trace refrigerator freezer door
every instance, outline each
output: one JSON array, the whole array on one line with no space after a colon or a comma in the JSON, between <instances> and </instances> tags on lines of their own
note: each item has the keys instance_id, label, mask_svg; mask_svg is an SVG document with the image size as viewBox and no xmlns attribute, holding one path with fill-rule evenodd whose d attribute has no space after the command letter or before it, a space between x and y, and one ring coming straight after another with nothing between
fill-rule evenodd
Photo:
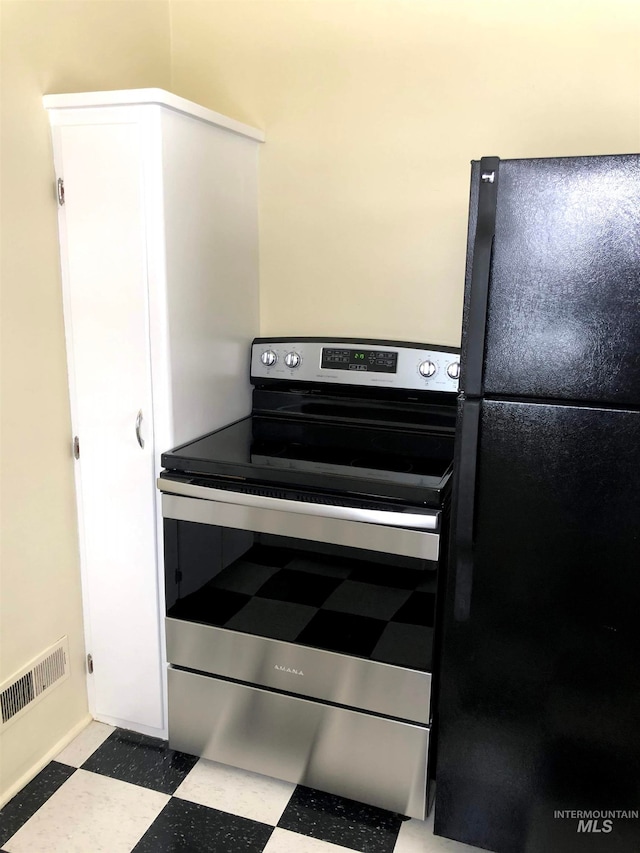
<instances>
[{"instance_id":1,"label":"refrigerator freezer door","mask_svg":"<svg viewBox=\"0 0 640 853\"><path fill-rule=\"evenodd\" d=\"M459 506L470 498L464 480L456 484L457 517L445 606L443 675L438 708L439 725L435 833L503 853L631 853L640 849L640 818L576 818L577 811L623 811L640 809L640 411L519 402L475 401L466 440L477 444L471 547L468 532L460 527L470 514ZM460 431L469 415L463 402ZM478 417L478 435L473 434L473 419Z\"/></svg>"},{"instance_id":2,"label":"refrigerator freezer door","mask_svg":"<svg viewBox=\"0 0 640 853\"><path fill-rule=\"evenodd\" d=\"M463 342L462 389L469 395L608 402L618 405L640 404L640 177L640 154L574 158L500 161L493 183L482 180L483 164L474 164L472 175L471 213L469 235L470 266L466 282L473 281L471 301L481 298L475 268L484 264L485 253L476 233L488 217L481 204L496 195L495 230L486 317L467 312ZM483 391L466 387L483 363ZM487 321L484 345L472 342Z\"/></svg>"}]
</instances>

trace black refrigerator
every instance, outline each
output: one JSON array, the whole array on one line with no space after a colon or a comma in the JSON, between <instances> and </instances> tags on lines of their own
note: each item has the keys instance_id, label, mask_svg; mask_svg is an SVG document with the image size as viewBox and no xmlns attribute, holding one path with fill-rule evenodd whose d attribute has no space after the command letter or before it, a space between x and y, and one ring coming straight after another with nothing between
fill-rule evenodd
<instances>
[{"instance_id":1,"label":"black refrigerator","mask_svg":"<svg viewBox=\"0 0 640 853\"><path fill-rule=\"evenodd\" d=\"M501 853L639 853L640 837L640 155L546 159L501 160L491 157L472 163L472 171L451 548L442 618L442 657L438 716L435 833Z\"/></svg>"}]
</instances>

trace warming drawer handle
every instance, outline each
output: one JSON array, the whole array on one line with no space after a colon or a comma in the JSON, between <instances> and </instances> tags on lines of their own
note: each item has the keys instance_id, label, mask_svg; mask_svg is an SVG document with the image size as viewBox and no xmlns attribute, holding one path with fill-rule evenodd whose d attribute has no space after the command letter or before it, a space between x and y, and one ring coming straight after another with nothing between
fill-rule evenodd
<instances>
[{"instance_id":1,"label":"warming drawer handle","mask_svg":"<svg viewBox=\"0 0 640 853\"><path fill-rule=\"evenodd\" d=\"M300 514L411 529L437 531L439 526L439 512L423 513L407 511L401 512L313 503L228 491L161 478L157 480L160 491L166 493L261 509L277 510Z\"/></svg>"},{"instance_id":2,"label":"warming drawer handle","mask_svg":"<svg viewBox=\"0 0 640 853\"><path fill-rule=\"evenodd\" d=\"M141 435L141 429L143 418L143 414L141 408L136 416L135 431L137 440L140 447L143 448L145 443Z\"/></svg>"}]
</instances>

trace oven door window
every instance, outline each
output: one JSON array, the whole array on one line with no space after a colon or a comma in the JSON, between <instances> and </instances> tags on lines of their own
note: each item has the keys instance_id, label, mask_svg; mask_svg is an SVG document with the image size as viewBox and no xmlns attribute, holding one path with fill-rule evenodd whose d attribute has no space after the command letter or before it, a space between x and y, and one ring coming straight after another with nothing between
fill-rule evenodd
<instances>
[{"instance_id":1,"label":"oven door window","mask_svg":"<svg viewBox=\"0 0 640 853\"><path fill-rule=\"evenodd\" d=\"M437 563L427 560L393 555L275 535L164 518L167 617L298 644L418 670L431 671Z\"/></svg>"}]
</instances>

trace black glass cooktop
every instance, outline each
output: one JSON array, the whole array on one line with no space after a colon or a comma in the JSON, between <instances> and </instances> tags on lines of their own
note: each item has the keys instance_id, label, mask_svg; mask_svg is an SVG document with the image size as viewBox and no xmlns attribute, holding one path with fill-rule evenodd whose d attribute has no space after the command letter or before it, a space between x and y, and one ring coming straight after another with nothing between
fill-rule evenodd
<instances>
[{"instance_id":1,"label":"black glass cooktop","mask_svg":"<svg viewBox=\"0 0 640 853\"><path fill-rule=\"evenodd\" d=\"M195 475L249 481L376 496L438 507L447 491L452 467L454 435L452 431L402 428L325 422L312 422L254 415L163 454L160 460L166 469Z\"/></svg>"}]
</instances>

